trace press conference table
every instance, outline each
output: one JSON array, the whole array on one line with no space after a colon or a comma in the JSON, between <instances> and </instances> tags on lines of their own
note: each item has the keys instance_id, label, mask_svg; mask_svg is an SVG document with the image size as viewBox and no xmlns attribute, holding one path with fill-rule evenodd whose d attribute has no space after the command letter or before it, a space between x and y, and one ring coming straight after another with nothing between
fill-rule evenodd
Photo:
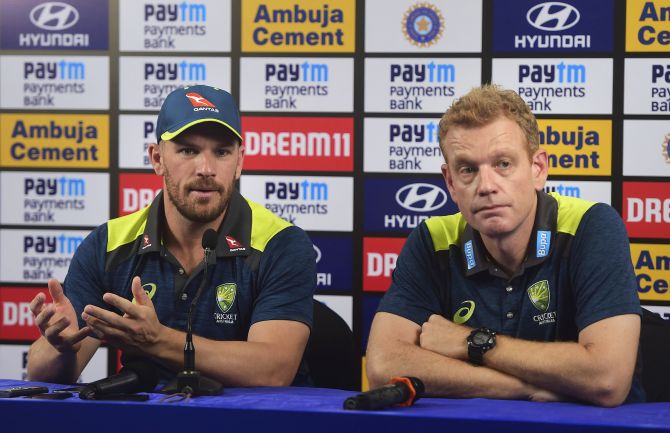
<instances>
[{"instance_id":1,"label":"press conference table","mask_svg":"<svg viewBox=\"0 0 670 433\"><path fill-rule=\"evenodd\" d=\"M629 405L609 409L566 403L540 403L479 399L444 399L422 398L411 408L396 408L373 412L342 410L343 399L355 393L340 390L311 388L229 388L219 397L196 397L188 402L160 403L161 394L150 394L150 400L145 402L85 401L75 397L64 400L36 400L24 398L0 398L0 432L38 432L42 433L63 432L124 433L145 432L270 432L274 433L327 432L404 432L543 432L670 432L670 403L653 403ZM0 380L0 387L6 387L35 384L48 386L51 390L65 387L61 385L22 382L14 380Z\"/></svg>"}]
</instances>

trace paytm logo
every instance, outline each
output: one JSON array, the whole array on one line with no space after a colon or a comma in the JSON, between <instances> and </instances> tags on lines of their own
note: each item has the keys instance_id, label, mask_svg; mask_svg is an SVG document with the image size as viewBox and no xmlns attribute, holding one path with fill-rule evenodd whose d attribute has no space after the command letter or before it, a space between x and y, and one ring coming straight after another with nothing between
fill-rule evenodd
<instances>
[{"instance_id":1,"label":"paytm logo","mask_svg":"<svg viewBox=\"0 0 670 433\"><path fill-rule=\"evenodd\" d=\"M161 81L175 81L179 80L183 81L200 82L207 80L207 66L203 63L194 63L184 60L177 63L144 63L144 80L153 79Z\"/></svg>"},{"instance_id":2,"label":"paytm logo","mask_svg":"<svg viewBox=\"0 0 670 433\"><path fill-rule=\"evenodd\" d=\"M79 13L76 8L66 3L60 2L45 2L33 8L29 14L29 19L35 26L44 30L53 31L60 31L65 30L75 25L79 19Z\"/></svg>"},{"instance_id":3,"label":"paytm logo","mask_svg":"<svg viewBox=\"0 0 670 433\"><path fill-rule=\"evenodd\" d=\"M586 65L577 63L573 64L568 64L561 62L557 64L536 65L520 64L518 78L520 84L528 80L534 83L584 83L586 80Z\"/></svg>"},{"instance_id":4,"label":"paytm logo","mask_svg":"<svg viewBox=\"0 0 670 433\"><path fill-rule=\"evenodd\" d=\"M429 212L440 208L446 204L447 200L447 195L442 188L428 183L415 183L404 186L398 190L395 197L398 204L405 209L417 212Z\"/></svg>"},{"instance_id":5,"label":"paytm logo","mask_svg":"<svg viewBox=\"0 0 670 433\"><path fill-rule=\"evenodd\" d=\"M651 77L653 83L657 83L660 79L665 83L670 83L670 64L652 64L651 69L652 74ZM652 96L659 96L657 90L656 93L658 94L654 94L656 89L652 87ZM667 96L666 94L662 96Z\"/></svg>"},{"instance_id":6,"label":"paytm logo","mask_svg":"<svg viewBox=\"0 0 670 433\"><path fill-rule=\"evenodd\" d=\"M398 141L404 143L416 142L419 143L433 143L437 142L437 137L438 125L434 122L429 122L424 124L399 124L391 123L389 126L389 139L392 144Z\"/></svg>"},{"instance_id":7,"label":"paytm logo","mask_svg":"<svg viewBox=\"0 0 670 433\"><path fill-rule=\"evenodd\" d=\"M266 182L265 187L265 198L270 199L274 198L284 200L297 200L299 199L309 201L328 201L328 184L321 182L312 182L304 179L302 182Z\"/></svg>"},{"instance_id":8,"label":"paytm logo","mask_svg":"<svg viewBox=\"0 0 670 433\"><path fill-rule=\"evenodd\" d=\"M55 62L24 62L24 79L28 79L32 78L37 79L64 80L85 80L86 70L84 63L62 60Z\"/></svg>"},{"instance_id":9,"label":"paytm logo","mask_svg":"<svg viewBox=\"0 0 670 433\"><path fill-rule=\"evenodd\" d=\"M182 2L178 4L144 4L144 21L153 20L159 22L207 22L207 8L205 4Z\"/></svg>"},{"instance_id":10,"label":"paytm logo","mask_svg":"<svg viewBox=\"0 0 670 433\"><path fill-rule=\"evenodd\" d=\"M83 237L79 236L70 236L63 234L56 236L23 236L23 253L51 253L66 254L70 255L74 253L78 246L83 241Z\"/></svg>"},{"instance_id":11,"label":"paytm logo","mask_svg":"<svg viewBox=\"0 0 670 433\"><path fill-rule=\"evenodd\" d=\"M555 192L559 194L559 195L580 198L581 196L581 188L578 186L574 186L559 184L560 185L545 186L544 189L545 193Z\"/></svg>"},{"instance_id":12,"label":"paytm logo","mask_svg":"<svg viewBox=\"0 0 670 433\"><path fill-rule=\"evenodd\" d=\"M390 78L391 82L402 81L402 82L437 83L455 82L456 68L454 64L436 64L433 60L429 63L425 64L390 64Z\"/></svg>"},{"instance_id":13,"label":"paytm logo","mask_svg":"<svg viewBox=\"0 0 670 433\"><path fill-rule=\"evenodd\" d=\"M85 179L79 178L71 178L63 176L59 178L31 178L29 177L24 179L24 195L33 194L39 196L85 196L86 184Z\"/></svg>"},{"instance_id":14,"label":"paytm logo","mask_svg":"<svg viewBox=\"0 0 670 433\"><path fill-rule=\"evenodd\" d=\"M530 25L540 30L549 31L561 31L566 30L576 25L580 19L580 13L576 8L568 4L560 2L547 2L536 5L527 11L526 19Z\"/></svg>"},{"instance_id":15,"label":"paytm logo","mask_svg":"<svg viewBox=\"0 0 670 433\"><path fill-rule=\"evenodd\" d=\"M265 65L265 80L270 81L272 80L282 82L289 81L294 82L298 81L309 82L325 82L329 81L329 65L322 63L314 63L307 61L301 63L288 64L280 63L269 63Z\"/></svg>"}]
</instances>

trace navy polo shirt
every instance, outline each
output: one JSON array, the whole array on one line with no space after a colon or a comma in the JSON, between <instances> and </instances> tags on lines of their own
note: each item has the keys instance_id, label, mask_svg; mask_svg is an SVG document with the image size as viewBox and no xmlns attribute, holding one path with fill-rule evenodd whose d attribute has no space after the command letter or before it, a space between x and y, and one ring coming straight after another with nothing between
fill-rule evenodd
<instances>
[{"instance_id":1,"label":"navy polo shirt","mask_svg":"<svg viewBox=\"0 0 670 433\"><path fill-rule=\"evenodd\" d=\"M461 214L430 218L411 233L397 261L391 286L381 302L378 311L393 313L421 325L433 314L439 314L455 322L475 328L486 327L516 338L539 341L577 341L579 332L592 323L616 315L641 313L635 276L631 261L627 233L619 216L610 206L558 195L539 192L536 216L526 258L520 270L510 278L491 261L478 232L468 225ZM637 373L627 402L644 401L644 394Z\"/></svg>"},{"instance_id":2,"label":"navy polo shirt","mask_svg":"<svg viewBox=\"0 0 670 433\"><path fill-rule=\"evenodd\" d=\"M246 340L251 324L267 320L290 320L312 325L313 291L316 284L316 266L313 245L304 231L276 216L262 206L244 198L235 190L218 233L216 252L210 256L207 281L193 311L193 334L214 340ZM77 249L64 282L64 290L77 312L80 326L85 325L79 316L86 304L112 309L101 300L104 292L111 292L128 299L133 299L130 287L132 278L139 275L144 288L151 298L161 323L177 330L186 330L188 309L203 280L204 267L201 263L189 276L162 243L164 213L162 192L149 207L129 215L109 221L95 229ZM294 384L309 383L302 365ZM174 372L162 371L161 382L174 378Z\"/></svg>"}]
</instances>

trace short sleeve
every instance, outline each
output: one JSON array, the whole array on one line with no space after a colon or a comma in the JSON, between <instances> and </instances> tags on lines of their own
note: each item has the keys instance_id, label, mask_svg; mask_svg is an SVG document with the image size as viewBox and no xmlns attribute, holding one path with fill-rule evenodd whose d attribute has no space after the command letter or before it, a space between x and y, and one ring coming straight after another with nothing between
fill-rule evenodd
<instances>
[{"instance_id":1,"label":"short sleeve","mask_svg":"<svg viewBox=\"0 0 670 433\"><path fill-rule=\"evenodd\" d=\"M278 233L268 244L260 260L257 279L258 285L258 296L253 309L251 323L269 320L285 320L298 321L306 324L311 328L312 324L313 304L313 295L316 284L316 267L315 254L312 242L303 230L295 226L291 226Z\"/></svg>"},{"instance_id":2,"label":"short sleeve","mask_svg":"<svg viewBox=\"0 0 670 433\"><path fill-rule=\"evenodd\" d=\"M86 305L95 305L108 310L109 306L101 300L105 290L104 280L107 228L105 223L93 231L85 238L75 251L63 284L64 293L74 307L80 327L86 325L80 316Z\"/></svg>"},{"instance_id":3,"label":"short sleeve","mask_svg":"<svg viewBox=\"0 0 670 433\"><path fill-rule=\"evenodd\" d=\"M440 299L438 295L439 286L438 267L435 257L433 243L428 230L424 222L411 232L397 260L395 269L392 276L392 283L380 303L377 311L391 313L403 317L420 325L427 321L431 314L441 314Z\"/></svg>"},{"instance_id":4,"label":"short sleeve","mask_svg":"<svg viewBox=\"0 0 670 433\"><path fill-rule=\"evenodd\" d=\"M570 257L571 276L576 298L576 324L579 331L593 323L606 318L624 314L641 314L640 302L637 292L637 284L630 253L630 247L626 231L621 219L614 209L604 204L595 204L584 216L576 233Z\"/></svg>"}]
</instances>

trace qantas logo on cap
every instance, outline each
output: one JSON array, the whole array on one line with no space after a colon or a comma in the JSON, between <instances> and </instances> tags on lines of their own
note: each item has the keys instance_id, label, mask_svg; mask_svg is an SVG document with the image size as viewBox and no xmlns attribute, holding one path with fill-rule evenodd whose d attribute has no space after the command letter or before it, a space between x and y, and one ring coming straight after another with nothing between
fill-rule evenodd
<instances>
[{"instance_id":1,"label":"qantas logo on cap","mask_svg":"<svg viewBox=\"0 0 670 433\"><path fill-rule=\"evenodd\" d=\"M146 233L143 238L143 244L142 249L144 249L150 247L152 244L148 235Z\"/></svg>"},{"instance_id":2,"label":"qantas logo on cap","mask_svg":"<svg viewBox=\"0 0 670 433\"><path fill-rule=\"evenodd\" d=\"M203 107L216 108L211 102L197 93L193 92L192 92L185 95L189 100L194 107Z\"/></svg>"}]
</instances>

